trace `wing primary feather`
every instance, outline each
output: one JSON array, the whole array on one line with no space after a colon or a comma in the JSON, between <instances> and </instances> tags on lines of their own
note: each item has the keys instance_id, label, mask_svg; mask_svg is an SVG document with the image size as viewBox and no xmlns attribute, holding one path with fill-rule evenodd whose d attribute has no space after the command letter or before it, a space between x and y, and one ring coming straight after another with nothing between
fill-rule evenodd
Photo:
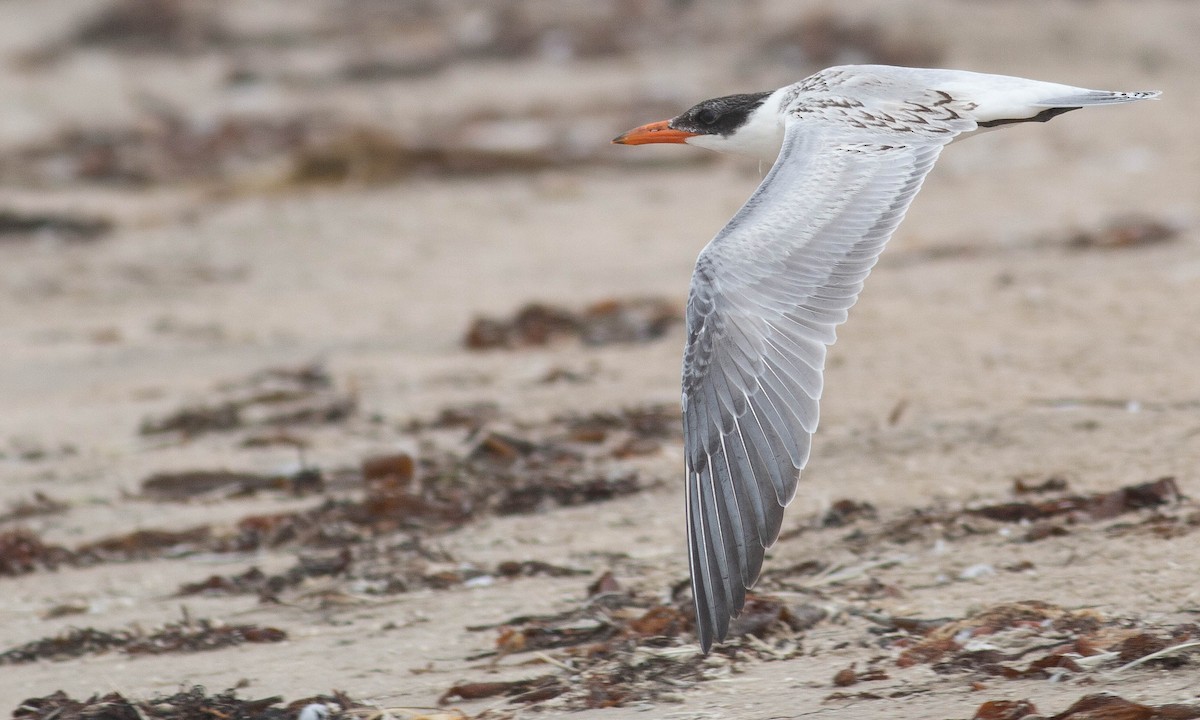
<instances>
[{"instance_id":1,"label":"wing primary feather","mask_svg":"<svg viewBox=\"0 0 1200 720\"><path fill-rule=\"evenodd\" d=\"M731 524L735 537L739 571L735 580L735 593L740 599L734 606L739 608L749 581L748 574L753 561L752 555L755 550L756 535L751 524L754 519L745 490L745 483L736 480L747 477L745 471L735 475L733 465L736 460L730 451L732 436L722 436L720 455L724 462L725 472L722 476L723 489L726 507L730 515ZM749 469L738 464L738 470Z\"/></svg>"},{"instance_id":2,"label":"wing primary feather","mask_svg":"<svg viewBox=\"0 0 1200 720\"><path fill-rule=\"evenodd\" d=\"M712 586L712 573L709 565L710 559L705 543L706 535L702 510L700 506L700 474L688 471L688 503L689 559L694 603L696 607L698 635L702 650L706 653L711 646L718 621L719 608Z\"/></svg>"},{"instance_id":3,"label":"wing primary feather","mask_svg":"<svg viewBox=\"0 0 1200 720\"><path fill-rule=\"evenodd\" d=\"M734 477L749 478L755 482L742 483L735 485L742 491L742 497L746 500L741 506L750 508L753 527L757 530L766 524L767 520L765 498L757 489L760 485L759 471L765 470L756 454L752 457L752 450L748 447L742 428L744 420L740 418L735 425L734 432L730 434L727 444L732 461L739 467L740 473ZM751 488L755 489L754 493L747 490Z\"/></svg>"},{"instance_id":4,"label":"wing primary feather","mask_svg":"<svg viewBox=\"0 0 1200 720\"><path fill-rule=\"evenodd\" d=\"M750 410L762 431L762 436L773 458L777 472L772 474L772 484L775 491L776 501L780 506L786 506L794 493L795 483L785 473L791 474L794 469L788 451L785 447L781 447L782 441L774 430L768 431L759 415L759 411L752 403Z\"/></svg>"},{"instance_id":5,"label":"wing primary feather","mask_svg":"<svg viewBox=\"0 0 1200 720\"><path fill-rule=\"evenodd\" d=\"M778 501L779 493L777 489L785 486L781 465L775 456L764 430L751 409L739 422L740 435L754 471L754 480L751 484L755 486L762 502L766 524L759 529L760 543L765 547L772 545L777 538L782 518L782 504Z\"/></svg>"},{"instance_id":6,"label":"wing primary feather","mask_svg":"<svg viewBox=\"0 0 1200 720\"><path fill-rule=\"evenodd\" d=\"M721 523L727 563L730 590L735 588L735 576L739 582L742 574L741 570L748 560L745 545L741 511L735 494L731 471L725 449L725 435L718 437L719 445L715 452L715 461L711 461L713 487L714 509ZM727 593L730 597L732 605L736 606L735 598L736 592Z\"/></svg>"},{"instance_id":7,"label":"wing primary feather","mask_svg":"<svg viewBox=\"0 0 1200 720\"><path fill-rule=\"evenodd\" d=\"M708 470L700 474L698 486L702 494L700 503L705 515L705 524L710 530L707 536L701 539L702 544L711 560L709 570L715 574L708 582L715 605L712 613L715 621L714 635L723 639L727 631L729 619L733 609L729 565L726 549L727 528L723 527L718 510L718 501L711 470L712 466L710 457ZM703 495L704 489L708 489L708 497Z\"/></svg>"}]
</instances>

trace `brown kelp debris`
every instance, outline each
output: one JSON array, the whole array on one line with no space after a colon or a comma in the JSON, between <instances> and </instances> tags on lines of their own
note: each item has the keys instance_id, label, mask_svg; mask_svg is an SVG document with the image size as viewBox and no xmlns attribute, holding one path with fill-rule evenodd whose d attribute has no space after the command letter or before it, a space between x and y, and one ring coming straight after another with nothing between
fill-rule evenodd
<instances>
[{"instance_id":1,"label":"brown kelp debris","mask_svg":"<svg viewBox=\"0 0 1200 720\"><path fill-rule=\"evenodd\" d=\"M578 339L588 345L647 342L661 337L682 322L682 312L678 304L662 298L635 298L626 300L610 299L592 304L580 312L547 304L531 303L521 308L509 319L483 317L475 320L464 336L464 346L473 350L542 346L566 339Z\"/></svg>"},{"instance_id":2,"label":"brown kelp debris","mask_svg":"<svg viewBox=\"0 0 1200 720\"><path fill-rule=\"evenodd\" d=\"M847 526L860 519L875 520L878 516L877 510L872 504L843 498L835 501L821 518L821 526L825 528L834 528Z\"/></svg>"},{"instance_id":3,"label":"brown kelp debris","mask_svg":"<svg viewBox=\"0 0 1200 720\"><path fill-rule=\"evenodd\" d=\"M61 690L45 697L25 699L12 713L13 720L111 720L135 718L142 720L207 720L220 719L253 720L295 720L302 709L312 705L322 705L326 713L319 716L331 720L345 720L363 715L347 711L374 708L355 700L340 691L296 700L284 705L282 697L276 696L253 700L238 698L234 689L211 695L200 685L168 696L158 695L149 700L131 700L116 692L93 696L86 700L74 700ZM466 720L459 715L445 715L436 720Z\"/></svg>"},{"instance_id":4,"label":"brown kelp debris","mask_svg":"<svg viewBox=\"0 0 1200 720\"><path fill-rule=\"evenodd\" d=\"M495 574L499 576L508 578L541 576L556 577L567 577L592 574L589 570L558 565L538 560L526 560L524 561L503 561L497 564Z\"/></svg>"},{"instance_id":5,"label":"brown kelp debris","mask_svg":"<svg viewBox=\"0 0 1200 720\"><path fill-rule=\"evenodd\" d=\"M1028 478L1015 478L1013 482L1012 491L1015 495L1048 493L1049 492L1065 492L1070 487L1066 479L1056 476L1052 476L1039 481Z\"/></svg>"},{"instance_id":6,"label":"brown kelp debris","mask_svg":"<svg viewBox=\"0 0 1200 720\"><path fill-rule=\"evenodd\" d=\"M454 129L443 128L436 134L446 139L435 143L426 139L419 142L397 135L391 130L361 126L337 126L309 133L289 154L289 169L279 182L281 187L301 185L353 183L363 185L389 183L416 175L429 176L484 175L543 170L580 160L578 153L565 146L549 121L531 121L522 123L538 141L535 145L486 146L470 141L470 135L483 134L467 125Z\"/></svg>"},{"instance_id":7,"label":"brown kelp debris","mask_svg":"<svg viewBox=\"0 0 1200 720\"><path fill-rule=\"evenodd\" d=\"M349 418L356 410L357 400L353 393L337 391L328 373L322 366L314 364L295 367L271 368L257 372L243 379L226 383L216 390L217 399L200 405L189 406L162 418L144 420L139 431L144 435L176 433L184 437L192 437L206 433L235 430L241 428L276 428L287 426L337 423Z\"/></svg>"},{"instance_id":8,"label":"brown kelp debris","mask_svg":"<svg viewBox=\"0 0 1200 720\"><path fill-rule=\"evenodd\" d=\"M177 595L182 596L200 595L209 596L221 596L264 593L273 584L279 585L278 590L286 586L285 582L270 583L273 578L284 579L286 575L268 577L260 568L254 566L241 573L233 575L212 575L201 581L182 584L177 591Z\"/></svg>"},{"instance_id":9,"label":"brown kelp debris","mask_svg":"<svg viewBox=\"0 0 1200 720\"><path fill-rule=\"evenodd\" d=\"M1062 516L1081 521L1095 521L1111 519L1121 514L1141 509L1176 503L1181 499L1181 494L1174 477L1165 477L1154 481L1123 487L1115 491L1085 495L1069 495L1038 502L1013 502L987 505L966 510L970 514L1002 522L1033 521Z\"/></svg>"},{"instance_id":10,"label":"brown kelp debris","mask_svg":"<svg viewBox=\"0 0 1200 720\"><path fill-rule=\"evenodd\" d=\"M1174 703L1155 706L1150 706L1130 701L1111 693L1099 693L1085 696L1071 705L1067 710L1051 717L1051 720L1189 720L1200 717L1200 705Z\"/></svg>"},{"instance_id":11,"label":"brown kelp debris","mask_svg":"<svg viewBox=\"0 0 1200 720\"><path fill-rule=\"evenodd\" d=\"M885 521L881 526L871 527L859 522L844 541L853 548L865 551L881 540L901 544L934 539L955 540L966 536L995 531L988 523L1033 523L1017 539L1026 542L1035 542L1046 538L1070 534L1070 528L1080 525L1105 522L1140 512L1140 517L1131 522L1108 525L1103 530L1108 533L1144 532L1165 538L1186 534L1200 527L1200 514L1183 496L1174 477L1164 477L1156 480L1124 486L1113 491L1084 494L1055 494L1055 488L1066 488L1066 483L1053 478L1037 486L1022 478L1013 488L1018 500L978 505L965 508L943 507L912 509L899 518Z\"/></svg>"},{"instance_id":12,"label":"brown kelp debris","mask_svg":"<svg viewBox=\"0 0 1200 720\"><path fill-rule=\"evenodd\" d=\"M301 118L284 119L244 117L229 117L216 122L190 121L169 112L146 116L138 125L123 127L92 127L66 128L47 139L17 149L4 157L4 168L0 175L10 181L39 185L57 185L80 182L127 186L143 186L167 183L231 180L259 164L265 164L286 155L303 142L312 121Z\"/></svg>"},{"instance_id":13,"label":"brown kelp debris","mask_svg":"<svg viewBox=\"0 0 1200 720\"><path fill-rule=\"evenodd\" d=\"M556 417L553 422L564 424L569 439L582 442L604 442L612 432L626 432L639 439L654 440L680 439L682 435L681 410L677 404L631 406L615 411L599 411L586 414L570 414Z\"/></svg>"},{"instance_id":14,"label":"brown kelp debris","mask_svg":"<svg viewBox=\"0 0 1200 720\"><path fill-rule=\"evenodd\" d=\"M323 478L320 472L312 469L303 469L294 473L285 475L270 475L222 470L195 470L156 473L142 481L140 497L148 500L159 501L185 501L195 499L212 499L249 496L265 491L280 491L296 496L302 496L323 491Z\"/></svg>"},{"instance_id":15,"label":"brown kelp debris","mask_svg":"<svg viewBox=\"0 0 1200 720\"><path fill-rule=\"evenodd\" d=\"M1200 717L1200 705L1180 704L1146 705L1128 700L1112 693L1097 693L1082 697L1061 713L1049 716L1049 720L1190 720ZM1028 700L999 700L982 703L971 720L1020 720L1027 717L1047 717L1038 713L1036 706Z\"/></svg>"},{"instance_id":16,"label":"brown kelp debris","mask_svg":"<svg viewBox=\"0 0 1200 720\"><path fill-rule=\"evenodd\" d=\"M480 512L491 512L502 515L533 512L548 505L569 506L606 500L641 491L636 472L604 473L590 469L584 457L553 444L532 444L497 434L490 434L481 439L467 458L421 458L420 470L412 480L397 479L387 483L376 483L363 508L366 513L381 520L389 516L402 526L459 523Z\"/></svg>"},{"instance_id":17,"label":"brown kelp debris","mask_svg":"<svg viewBox=\"0 0 1200 720\"><path fill-rule=\"evenodd\" d=\"M482 415L460 420L469 431L476 422L485 424L470 433L465 453L459 440L450 451L427 445L421 454L395 453L364 458L359 467L326 472L308 468L282 477L219 471L188 471L154 474L143 483L143 498L177 501L220 498L271 489L297 494L324 493L320 503L303 510L247 516L230 525L203 525L181 528L141 528L96 539L72 549L50 546L28 529L0 533L0 574L20 574L64 564L76 566L203 553L235 553L285 547L314 552L337 551L362 544L377 555L352 556L354 566L367 559L383 568L370 573L342 569L317 574L337 574L396 592L396 588L434 585L424 570L414 569L389 577L386 563L402 560L404 541L388 537L397 532L447 532L481 516L537 512L550 508L600 502L640 492L648 486L638 469L613 463L629 454L632 442L656 443L679 432L676 411L653 406L555 419L508 433L489 429ZM213 580L212 591L247 588L267 597L275 585L288 588L314 574L302 559L298 573L279 580ZM459 579L439 581L443 587L484 575L506 576L560 572L531 561L492 570L484 568L463 570ZM290 384L268 391L256 383L258 393L248 395L249 401L269 403L295 399ZM459 428L460 416L439 418L438 423ZM325 383L318 372L308 382ZM348 493L333 495L332 489L345 489Z\"/></svg>"},{"instance_id":18,"label":"brown kelp debris","mask_svg":"<svg viewBox=\"0 0 1200 720\"><path fill-rule=\"evenodd\" d=\"M473 682L452 686L438 700L439 704L444 705L456 700L475 700L503 695L512 698L512 703L527 703L556 697L565 692L566 688L560 679L553 675L544 675L533 678L511 681Z\"/></svg>"},{"instance_id":19,"label":"brown kelp debris","mask_svg":"<svg viewBox=\"0 0 1200 720\"><path fill-rule=\"evenodd\" d=\"M317 578L337 577L340 586L352 587L357 594L388 595L423 589L445 589L470 583L483 584L534 576L569 577L591 574L587 569L562 566L538 560L503 561L489 568L457 561L444 551L429 547L415 535L402 540L385 543L361 543L330 551L308 551L301 554L295 565L283 572L269 575L255 566L235 575L212 575L202 581L182 584L176 593L180 596L199 595L210 596L257 595L262 602L279 602L286 591L303 586L306 581Z\"/></svg>"},{"instance_id":20,"label":"brown kelp debris","mask_svg":"<svg viewBox=\"0 0 1200 720\"><path fill-rule=\"evenodd\" d=\"M785 659L800 653L799 634L826 617L824 611L809 605L792 605L777 597L750 594L743 615L731 624L729 639L706 658L695 644L693 611L689 600L668 604L624 589L607 574L609 592L590 593L580 606L556 614L516 617L496 625L469 627L474 631L497 630L496 651L477 657L518 655L529 652L549 653L561 671L552 675L542 675L514 684L461 683L447 691L443 699L510 695L511 703L528 705L554 699L555 705L575 709L613 707L671 697L680 684L728 676L738 664L753 660Z\"/></svg>"},{"instance_id":21,"label":"brown kelp debris","mask_svg":"<svg viewBox=\"0 0 1200 720\"><path fill-rule=\"evenodd\" d=\"M214 536L213 529L207 524L179 530L143 529L105 537L79 546L74 552L73 561L78 564L90 564L100 562L139 560L167 556L179 556L201 551L208 547Z\"/></svg>"},{"instance_id":22,"label":"brown kelp debris","mask_svg":"<svg viewBox=\"0 0 1200 720\"><path fill-rule=\"evenodd\" d=\"M617 471L602 468L597 461L609 448L588 448L588 454L556 442L539 443L489 433L466 458L448 453L415 458L401 454L366 459L362 473L365 494L358 498L328 498L309 510L246 516L230 527L203 525L180 529L141 529L96 539L72 550L44 544L32 531L16 530L0 534L0 574L21 574L64 564L83 565L210 552L250 552L267 546L338 550L405 530L448 531L482 514L532 513L547 507L576 505L602 501L642 491L644 486L635 470ZM499 575L549 573L549 566L519 564L499 571Z\"/></svg>"},{"instance_id":23,"label":"brown kelp debris","mask_svg":"<svg viewBox=\"0 0 1200 720\"><path fill-rule=\"evenodd\" d=\"M981 705L973 716L971 720L1020 720L1029 715L1037 715L1036 705L1027 700L1012 701L1000 700L998 701L987 701Z\"/></svg>"},{"instance_id":24,"label":"brown kelp debris","mask_svg":"<svg viewBox=\"0 0 1200 720\"><path fill-rule=\"evenodd\" d=\"M65 548L44 543L38 535L30 530L18 528L0 533L0 577L22 575L41 569L54 569L61 565L71 563L74 555Z\"/></svg>"},{"instance_id":25,"label":"brown kelp debris","mask_svg":"<svg viewBox=\"0 0 1200 720\"><path fill-rule=\"evenodd\" d=\"M293 566L280 573L268 575L256 566L234 575L213 575L203 580L182 584L176 593L181 596L195 595L220 596L253 594L262 602L279 602L286 591L303 586L307 581L318 578L337 578L339 586L353 586L355 593L377 595L395 594L423 588L439 589L461 584L471 579L489 574L465 564L454 563L453 558L443 551L428 547L416 536L383 542L367 542L367 538L359 538L353 541L343 536L343 546L336 549L308 550L301 553Z\"/></svg>"},{"instance_id":26,"label":"brown kelp debris","mask_svg":"<svg viewBox=\"0 0 1200 720\"><path fill-rule=\"evenodd\" d=\"M77 29L67 43L88 47L100 47L131 52L185 53L192 52L230 41L230 33L223 25L218 13L218 4L201 0L113 0Z\"/></svg>"},{"instance_id":27,"label":"brown kelp debris","mask_svg":"<svg viewBox=\"0 0 1200 720\"><path fill-rule=\"evenodd\" d=\"M940 63L944 51L940 44L933 42L927 33L901 34L900 25L880 24L871 20L855 20L827 10L821 10L809 14L793 25L778 30L763 40L762 51L772 57L803 67L821 68L834 65L871 63L920 67L934 67Z\"/></svg>"},{"instance_id":28,"label":"brown kelp debris","mask_svg":"<svg viewBox=\"0 0 1200 720\"><path fill-rule=\"evenodd\" d=\"M683 434L679 405L650 404L630 406L611 411L600 410L588 413L570 413L557 416L544 423L523 423L511 421L496 403L482 402L445 408L432 419L413 418L398 425L400 432L417 433L434 430L461 429L474 439L484 438L483 444L490 450L504 454L504 442L513 442L529 451L537 447L508 433L484 433L485 429L505 426L538 433L546 437L550 444L591 446L600 459L622 459L657 452L664 441L678 441Z\"/></svg>"},{"instance_id":29,"label":"brown kelp debris","mask_svg":"<svg viewBox=\"0 0 1200 720\"><path fill-rule=\"evenodd\" d=\"M884 669L872 666L859 670L853 662L849 667L840 670L833 675L832 684L837 687L846 687L860 683L889 679L890 677Z\"/></svg>"},{"instance_id":30,"label":"brown kelp debris","mask_svg":"<svg viewBox=\"0 0 1200 720\"><path fill-rule=\"evenodd\" d=\"M1111 219L1103 228L1092 232L1080 231L1068 237L1066 244L1069 248L1077 250L1100 249L1120 249L1159 244L1176 239L1180 232L1179 228L1160 220L1145 216L1137 215Z\"/></svg>"},{"instance_id":31,"label":"brown kelp debris","mask_svg":"<svg viewBox=\"0 0 1200 720\"><path fill-rule=\"evenodd\" d=\"M130 631L107 632L89 628L72 629L60 635L30 642L0 653L0 665L20 664L45 660L58 661L80 656L100 654L123 647L129 643L132 635Z\"/></svg>"},{"instance_id":32,"label":"brown kelp debris","mask_svg":"<svg viewBox=\"0 0 1200 720\"><path fill-rule=\"evenodd\" d=\"M413 433L425 430L437 430L458 428L465 429L471 433L477 432L485 426L500 419L502 415L499 405L488 400L443 408L434 418L428 420L413 419L401 424L400 431Z\"/></svg>"},{"instance_id":33,"label":"brown kelp debris","mask_svg":"<svg viewBox=\"0 0 1200 720\"><path fill-rule=\"evenodd\" d=\"M394 183L415 176L445 176L525 173L587 161L602 162L617 159L600 155L597 146L572 143L569 129L575 117L497 120L461 119L407 136L390 129L307 115L282 118L239 115L212 120L188 118L169 110L159 110L131 126L65 128L53 136L4 153L0 179L39 186L85 183L141 187L166 184L201 183L220 193L275 192L311 185L355 183L361 185ZM526 131L522 142L499 146L494 140L520 134L504 124Z\"/></svg>"},{"instance_id":34,"label":"brown kelp debris","mask_svg":"<svg viewBox=\"0 0 1200 720\"><path fill-rule=\"evenodd\" d=\"M6 209L0 211L0 242L41 239L49 238L61 241L76 242L94 240L110 232L113 226L112 222L105 218L53 212L20 212Z\"/></svg>"},{"instance_id":35,"label":"brown kelp debris","mask_svg":"<svg viewBox=\"0 0 1200 720\"><path fill-rule=\"evenodd\" d=\"M938 673L971 672L1008 679L1049 678L1090 672L1100 667L1152 661L1160 667L1177 667L1186 662L1185 652L1200 635L1200 625L1189 623L1171 627L1147 625L1131 619L1111 618L1092 610L1071 611L1039 600L995 605L960 620L915 621L911 619L870 618L889 630L884 644L900 650L895 663L902 668L927 663ZM1153 655L1178 645L1182 652Z\"/></svg>"},{"instance_id":36,"label":"brown kelp debris","mask_svg":"<svg viewBox=\"0 0 1200 720\"><path fill-rule=\"evenodd\" d=\"M35 517L62 514L69 508L68 504L53 498L40 491L35 491L31 499L23 499L10 501L6 512L0 514L0 524L17 520L23 520Z\"/></svg>"},{"instance_id":37,"label":"brown kelp debris","mask_svg":"<svg viewBox=\"0 0 1200 720\"><path fill-rule=\"evenodd\" d=\"M533 512L551 506L570 506L606 500L642 491L643 485L636 470L612 467L607 463L620 456L632 433L616 433L597 442L577 442L570 436L555 435L565 421L554 421L541 431L526 435L487 429L486 424L475 431L466 455L431 452L415 459L404 454L365 459L362 472L369 491L363 510L378 519L391 518L402 527L455 525L481 513L509 514ZM624 414L628 419L637 416L637 410Z\"/></svg>"},{"instance_id":38,"label":"brown kelp debris","mask_svg":"<svg viewBox=\"0 0 1200 720\"><path fill-rule=\"evenodd\" d=\"M138 628L108 632L89 628L74 628L60 635L30 642L0 653L0 665L29 663L41 660L55 661L118 650L129 655L149 655L197 652L250 643L272 643L287 640L287 634L279 629L254 625L228 625L203 619L194 620L187 618L179 622L167 624L151 632L145 632Z\"/></svg>"}]
</instances>

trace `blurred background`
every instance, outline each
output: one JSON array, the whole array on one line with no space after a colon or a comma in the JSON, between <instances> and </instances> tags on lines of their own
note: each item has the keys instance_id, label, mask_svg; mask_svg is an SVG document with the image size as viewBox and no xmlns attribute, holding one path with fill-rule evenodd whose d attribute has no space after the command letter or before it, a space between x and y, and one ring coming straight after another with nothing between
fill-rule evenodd
<instances>
[{"instance_id":1,"label":"blurred background","mask_svg":"<svg viewBox=\"0 0 1200 720\"><path fill-rule=\"evenodd\" d=\"M786 84L825 66L852 62L955 67L1040 77L1049 71L1082 85L1166 79L1187 62L1187 41L1196 30L1196 12L1188 3L1058 2L747 2L732 6L712 0L601 0L594 2L375 0L252 0L245 2L157 0L20 2L4 2L5 93L10 105L4 119L5 177L9 185L57 187L81 183L112 187L153 187L212 181L229 191L324 182L396 182L412 175L532 171L549 166L625 160L598 141L629 122L677 110L698 98Z\"/></svg>"},{"instance_id":2,"label":"blurred background","mask_svg":"<svg viewBox=\"0 0 1200 720\"><path fill-rule=\"evenodd\" d=\"M464 313L517 300L503 289L545 278L547 268L597 267L568 254L484 273L491 246L531 233L577 247L555 224L503 224L579 191L581 177L639 177L632 167L691 167L721 158L678 148L612 148L606 141L628 127L672 115L706 97L778 87L828 65L854 62L941 66L1020 75L1091 87L1165 89L1170 107L1109 113L1086 126L1114 148L1090 161L1090 140L1056 126L1046 138L1011 140L997 159L994 144L973 144L945 174L1031 177L1065 187L1082 172L1101 186L1071 205L1072 189L1046 206L1073 220L1101 222L1100 207L1151 203L1180 220L1191 211L1197 159L1187 123L1169 121L1196 109L1190 79L1200 12L1192 3L1059 0L1044 3L941 1L874 2L647 0L457 2L453 0L53 0L0 3L0 88L6 108L0 121L0 230L10 311L24 300L62 300L75 291L94 294L85 314L132 293L159 306L137 321L91 319L59 330L21 326L21 311L4 326L10 348L42 333L85 333L89 342L136 343L166 334L301 334L319 316L342 334L363 313L382 309L344 296L369 287L386 296L387 329L434 343L448 342L420 302L437 288L442 296L500 293L465 303ZM449 280L409 279L402 268L443 237L465 238L462 253L482 253ZM741 166L745 183L718 174L722 202L696 203L714 211L686 229L696 248L746 195L762 168ZM440 198L481 177L500 190L532 182L535 196L502 197L467 222L469 189L457 200ZM1028 234L1036 217L1012 217L1012 207L1039 207L1047 188L1002 181L1014 201L1002 210L1013 223L993 236ZM229 301L248 283L271 286L273 308ZM646 280L606 263L605 282L644 287ZM597 276L567 269L560 295ZM977 198L995 191L987 179L961 192ZM348 286L330 286L338 272L355 276ZM361 242L391 245L361 254ZM1140 129L1135 142L1120 144L1133 126ZM947 234L966 231L948 217ZM694 191L717 201L712 187Z\"/></svg>"}]
</instances>

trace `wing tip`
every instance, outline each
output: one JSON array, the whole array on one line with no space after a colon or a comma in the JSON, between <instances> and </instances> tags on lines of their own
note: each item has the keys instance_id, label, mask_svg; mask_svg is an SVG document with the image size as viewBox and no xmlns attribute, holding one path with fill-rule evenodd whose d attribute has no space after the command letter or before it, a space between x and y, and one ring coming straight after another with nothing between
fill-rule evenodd
<instances>
[{"instance_id":1,"label":"wing tip","mask_svg":"<svg viewBox=\"0 0 1200 720\"><path fill-rule=\"evenodd\" d=\"M1157 99L1162 95L1162 91L1155 90L1151 91L1134 91L1130 92L1110 91L1094 91L1048 98L1037 102L1034 106L1043 107L1063 107L1074 106L1079 107L1091 105L1119 104L1151 99Z\"/></svg>"}]
</instances>

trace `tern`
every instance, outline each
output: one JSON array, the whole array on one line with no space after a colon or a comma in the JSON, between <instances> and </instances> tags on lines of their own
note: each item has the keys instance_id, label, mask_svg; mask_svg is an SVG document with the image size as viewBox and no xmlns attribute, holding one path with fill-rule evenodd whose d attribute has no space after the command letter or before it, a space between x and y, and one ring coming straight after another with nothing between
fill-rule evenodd
<instances>
[{"instance_id":1,"label":"tern","mask_svg":"<svg viewBox=\"0 0 1200 720\"><path fill-rule=\"evenodd\" d=\"M1041 122L1086 106L1124 103L1157 97L1159 92L1107 92L1007 76L952 70L863 65L832 67L778 90L707 99L674 118L637 127L612 140L618 144L681 143L774 161L768 174L742 208L698 255L687 304L682 381L688 555L700 647L707 653L714 641L722 642L762 569L765 550L778 539L785 507L792 501L817 428L826 354L870 272L945 145L963 136L1019 123Z\"/></svg>"}]
</instances>

